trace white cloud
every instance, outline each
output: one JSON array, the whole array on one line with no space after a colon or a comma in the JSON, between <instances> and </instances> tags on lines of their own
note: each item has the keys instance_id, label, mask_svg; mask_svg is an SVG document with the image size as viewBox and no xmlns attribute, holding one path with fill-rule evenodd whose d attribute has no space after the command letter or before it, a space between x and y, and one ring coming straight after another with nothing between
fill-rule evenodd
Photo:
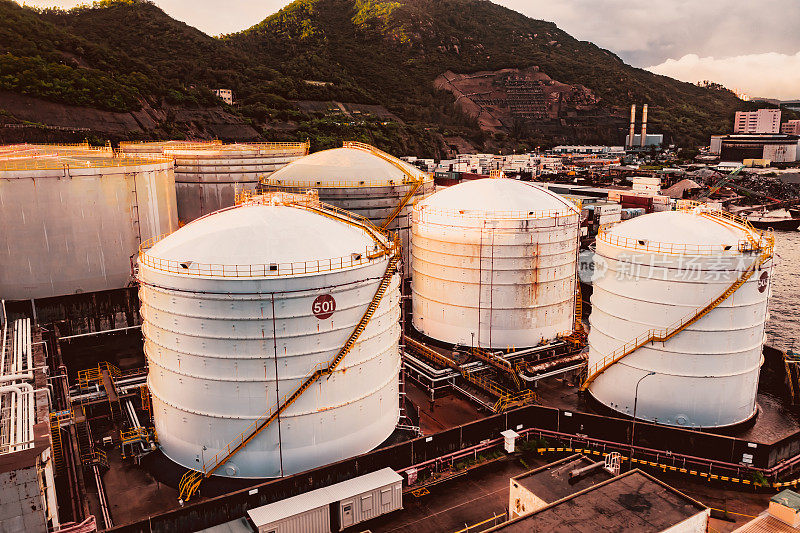
<instances>
[{"instance_id":1,"label":"white cloud","mask_svg":"<svg viewBox=\"0 0 800 533\"><path fill-rule=\"evenodd\" d=\"M800 2L796 0L664 0L641 2L624 0L492 0L497 3L536 19L552 21L576 38L593 42L616 53L626 61L637 66L653 65L672 58L699 51L702 55L719 57L772 52L791 54L800 48Z\"/></svg>"},{"instance_id":2,"label":"white cloud","mask_svg":"<svg viewBox=\"0 0 800 533\"><path fill-rule=\"evenodd\" d=\"M695 54L688 54L678 59L669 59L662 63L648 68L652 72L691 82L708 80L719 83L729 88L734 88L754 96L784 99L793 99L800 98L800 51L793 55L774 53L751 54L720 58L710 57L700 57Z\"/></svg>"}]
</instances>

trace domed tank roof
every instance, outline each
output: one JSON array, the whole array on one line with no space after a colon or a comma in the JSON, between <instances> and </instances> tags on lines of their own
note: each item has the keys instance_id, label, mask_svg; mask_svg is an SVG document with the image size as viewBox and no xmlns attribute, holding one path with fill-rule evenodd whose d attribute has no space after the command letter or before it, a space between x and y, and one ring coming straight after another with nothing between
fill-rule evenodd
<instances>
[{"instance_id":1,"label":"domed tank roof","mask_svg":"<svg viewBox=\"0 0 800 533\"><path fill-rule=\"evenodd\" d=\"M521 212L536 213L555 211L565 213L569 211L578 212L574 204L562 197L548 190L530 183L507 178L486 178L478 180L467 181L439 191L420 202L420 206L428 206L445 210L481 212Z\"/></svg>"},{"instance_id":2,"label":"domed tank roof","mask_svg":"<svg viewBox=\"0 0 800 533\"><path fill-rule=\"evenodd\" d=\"M323 185L327 183L342 182L356 186L361 185L384 185L391 180L398 184L408 177L399 168L388 161L366 150L355 148L344 147L321 151L305 156L286 165L269 176L269 180L273 182L280 180L285 181L319 182ZM412 166L399 161L413 176L422 177L424 173Z\"/></svg>"},{"instance_id":3,"label":"domed tank roof","mask_svg":"<svg viewBox=\"0 0 800 533\"><path fill-rule=\"evenodd\" d=\"M747 230L744 226L738 227L728 224L724 224L709 217L686 211L663 211L649 214L631 219L615 226L608 231L609 235L661 243L674 243L694 245L707 245L736 246L741 241L745 239Z\"/></svg>"},{"instance_id":4,"label":"domed tank roof","mask_svg":"<svg viewBox=\"0 0 800 533\"><path fill-rule=\"evenodd\" d=\"M366 232L354 226L300 208L287 206L254 204L221 211L196 220L155 244L146 254L157 259L215 265L257 265L324 260L347 256L353 253L362 253L373 248L374 242Z\"/></svg>"}]
</instances>

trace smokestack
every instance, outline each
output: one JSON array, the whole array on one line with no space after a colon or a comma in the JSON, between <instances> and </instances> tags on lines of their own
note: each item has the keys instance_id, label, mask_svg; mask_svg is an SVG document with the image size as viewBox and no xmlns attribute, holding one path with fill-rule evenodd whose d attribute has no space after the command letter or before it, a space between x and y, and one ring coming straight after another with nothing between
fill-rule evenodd
<instances>
[{"instance_id":1,"label":"smokestack","mask_svg":"<svg viewBox=\"0 0 800 533\"><path fill-rule=\"evenodd\" d=\"M646 146L647 122L648 104L644 104L642 114L641 140L640 146L643 148Z\"/></svg>"},{"instance_id":2,"label":"smokestack","mask_svg":"<svg viewBox=\"0 0 800 533\"><path fill-rule=\"evenodd\" d=\"M631 105L630 125L629 132L628 146L633 148L634 144L635 125L636 109L636 104Z\"/></svg>"}]
</instances>

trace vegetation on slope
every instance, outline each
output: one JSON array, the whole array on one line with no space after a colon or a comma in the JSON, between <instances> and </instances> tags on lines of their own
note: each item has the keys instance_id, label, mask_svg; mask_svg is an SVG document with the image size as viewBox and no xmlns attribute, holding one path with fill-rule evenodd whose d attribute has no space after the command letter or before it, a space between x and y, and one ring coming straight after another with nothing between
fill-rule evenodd
<instances>
[{"instance_id":1,"label":"vegetation on slope","mask_svg":"<svg viewBox=\"0 0 800 533\"><path fill-rule=\"evenodd\" d=\"M483 0L298 0L244 32L214 38L172 18L145 0L107 0L68 11L26 9L9 0L0 0L0 88L65 103L116 111L133 111L145 104L157 108L165 103L188 107L221 105L210 90L220 87L232 88L237 98L237 110L273 138L310 138L315 147L329 145L337 138L355 138L376 143L394 151L430 154L439 151L437 135L459 135L480 146L489 139L497 147L522 148L549 143L535 127L515 127L506 136L490 139L454 108L452 95L434 90L432 81L444 71L468 72L536 66L559 82L583 84L601 97L602 112L624 118L631 103L650 103L652 131L662 131L679 144L707 143L708 135L730 130L734 109L747 107L730 92L694 86L625 65L617 56L590 43L576 40L549 22L535 20ZM371 118L355 121L314 112L300 112L294 100L355 102L384 105L404 121L400 123ZM620 134L608 128L583 135L582 140L616 143ZM289 126L272 129L278 123Z\"/></svg>"}]
</instances>

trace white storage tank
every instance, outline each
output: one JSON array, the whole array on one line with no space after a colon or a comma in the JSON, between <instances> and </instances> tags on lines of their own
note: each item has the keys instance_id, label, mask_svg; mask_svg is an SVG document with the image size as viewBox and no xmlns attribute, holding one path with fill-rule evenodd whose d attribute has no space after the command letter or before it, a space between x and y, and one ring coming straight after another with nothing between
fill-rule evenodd
<instances>
[{"instance_id":1,"label":"white storage tank","mask_svg":"<svg viewBox=\"0 0 800 533\"><path fill-rule=\"evenodd\" d=\"M169 147L164 150L164 154L175 159L175 177L179 220L182 225L202 216L234 205L237 191L253 191L259 182L259 178L267 176L279 168L307 154L309 146L307 142L300 143L289 142L285 143L246 143L188 148Z\"/></svg>"},{"instance_id":2,"label":"white storage tank","mask_svg":"<svg viewBox=\"0 0 800 533\"><path fill-rule=\"evenodd\" d=\"M589 391L597 402L632 417L635 405L637 418L662 424L690 427L722 427L745 421L756 413L756 398L768 308L772 264L770 235L765 236L730 215L683 201L677 211L659 212L638 217L601 231L597 238L592 302L589 361ZM637 338L646 339L650 330L674 330L680 321L689 319L727 291L753 265L759 266L748 280L708 313L664 342L650 342L618 360L598 375L594 372L624 352L623 346Z\"/></svg>"},{"instance_id":3,"label":"white storage tank","mask_svg":"<svg viewBox=\"0 0 800 533\"><path fill-rule=\"evenodd\" d=\"M145 240L177 229L177 214L172 160L163 158L114 157L110 150L64 150L60 147L35 147L23 157L0 157L0 298L12 300L40 298L120 288L132 281L132 267L139 245Z\"/></svg>"},{"instance_id":4,"label":"white storage tank","mask_svg":"<svg viewBox=\"0 0 800 533\"><path fill-rule=\"evenodd\" d=\"M450 343L487 348L529 347L573 332L580 211L577 206L554 193L526 182L502 178L488 178L462 183L442 190L415 204L413 211L412 268L413 325L420 332L435 339Z\"/></svg>"},{"instance_id":5,"label":"white storage tank","mask_svg":"<svg viewBox=\"0 0 800 533\"><path fill-rule=\"evenodd\" d=\"M414 201L432 192L434 187L433 178L428 174L372 146L355 142L345 142L342 148L321 151L296 160L261 181L272 190L294 192L312 189L318 192L320 200L368 219L377 226L382 226L402 203L407 202L384 229L399 234L402 246L406 277L412 272L408 265L412 205Z\"/></svg>"},{"instance_id":6,"label":"white storage tank","mask_svg":"<svg viewBox=\"0 0 800 533\"><path fill-rule=\"evenodd\" d=\"M140 300L155 425L163 452L176 463L196 471L255 422L293 393L315 369L330 363L367 311L396 248L375 256L382 249L360 222L320 214L312 209L320 204L314 197L274 193L198 219L143 251L139 258ZM393 432L399 417L398 382L400 365L399 276L395 273L371 320L333 374L316 381L272 423L214 473L221 476L259 478L288 475L369 451L383 442Z\"/></svg>"}]
</instances>

